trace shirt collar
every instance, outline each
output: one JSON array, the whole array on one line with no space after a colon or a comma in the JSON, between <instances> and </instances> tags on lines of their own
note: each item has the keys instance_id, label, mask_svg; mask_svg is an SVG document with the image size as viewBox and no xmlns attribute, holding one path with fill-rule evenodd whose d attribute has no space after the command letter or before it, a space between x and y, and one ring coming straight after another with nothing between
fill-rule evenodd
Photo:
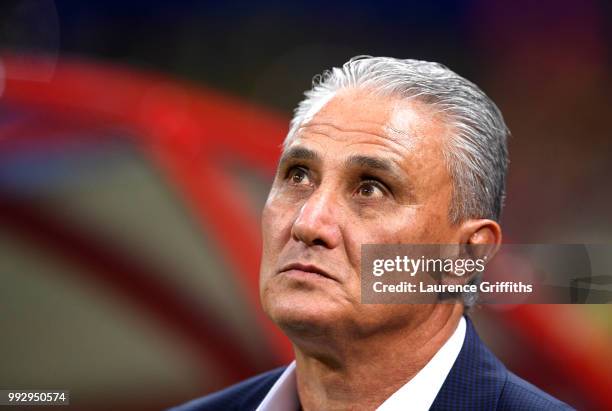
<instances>
[{"instance_id":1,"label":"shirt collar","mask_svg":"<svg viewBox=\"0 0 612 411\"><path fill-rule=\"evenodd\" d=\"M256 410L257 411L295 410L299 410L299 400L297 390L297 385L295 371L296 363L295 359L284 371L279 378L273 385Z\"/></svg>"},{"instance_id":2,"label":"shirt collar","mask_svg":"<svg viewBox=\"0 0 612 411\"><path fill-rule=\"evenodd\" d=\"M466 323L465 318L461 317L458 326L452 335L425 366L409 381L401 387L378 407L376 411L391 411L406 410L408 404L410 410L428 410L435 399L446 378L457 358L464 342L466 331ZM299 402L295 370L296 364L294 360L284 371L255 411L299 410Z\"/></svg>"}]
</instances>

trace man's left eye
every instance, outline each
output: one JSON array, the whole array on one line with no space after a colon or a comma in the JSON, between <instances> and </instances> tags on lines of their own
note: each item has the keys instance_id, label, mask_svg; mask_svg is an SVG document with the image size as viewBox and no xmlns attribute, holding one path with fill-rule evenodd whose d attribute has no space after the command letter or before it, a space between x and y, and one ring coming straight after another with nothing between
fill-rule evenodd
<instances>
[{"instance_id":1,"label":"man's left eye","mask_svg":"<svg viewBox=\"0 0 612 411\"><path fill-rule=\"evenodd\" d=\"M301 167L295 167L290 169L287 176L291 183L295 185L309 184L309 176L307 170Z\"/></svg>"},{"instance_id":2,"label":"man's left eye","mask_svg":"<svg viewBox=\"0 0 612 411\"><path fill-rule=\"evenodd\" d=\"M385 195L385 191L380 185L379 183L372 181L365 181L360 184L357 191L358 195L369 198L373 198L380 197Z\"/></svg>"}]
</instances>

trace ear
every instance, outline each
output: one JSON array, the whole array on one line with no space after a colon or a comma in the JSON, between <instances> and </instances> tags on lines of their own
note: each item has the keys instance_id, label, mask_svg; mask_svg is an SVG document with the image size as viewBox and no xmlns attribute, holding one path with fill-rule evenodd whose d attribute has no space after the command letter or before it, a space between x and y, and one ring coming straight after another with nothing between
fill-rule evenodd
<instances>
[{"instance_id":1,"label":"ear","mask_svg":"<svg viewBox=\"0 0 612 411\"><path fill-rule=\"evenodd\" d=\"M459 230L459 244L464 244L469 246L467 248L480 249L491 259L500 247L502 240L502 231L500 226L496 221L488 219L472 219L461 223ZM475 247L469 247L470 246L477 246Z\"/></svg>"}]
</instances>

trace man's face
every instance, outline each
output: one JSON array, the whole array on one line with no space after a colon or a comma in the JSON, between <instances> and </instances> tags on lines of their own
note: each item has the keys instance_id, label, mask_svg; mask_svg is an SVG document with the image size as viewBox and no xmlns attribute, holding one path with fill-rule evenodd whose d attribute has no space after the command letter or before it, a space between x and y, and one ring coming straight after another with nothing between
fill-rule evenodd
<instances>
[{"instance_id":1,"label":"man's face","mask_svg":"<svg viewBox=\"0 0 612 411\"><path fill-rule=\"evenodd\" d=\"M361 334L370 334L386 327L403 326L431 308L414 305L361 305L360 300L360 245L368 243L386 244L409 243L451 243L457 241L457 230L449 222L448 216L452 187L443 156L443 143L451 129L432 108L416 101L404 102L394 98L378 97L359 90L343 90L332 99L307 123L303 125L283 153L276 176L263 212L263 251L260 281L260 292L264 311L289 334L311 333L335 331Z\"/></svg>"}]
</instances>

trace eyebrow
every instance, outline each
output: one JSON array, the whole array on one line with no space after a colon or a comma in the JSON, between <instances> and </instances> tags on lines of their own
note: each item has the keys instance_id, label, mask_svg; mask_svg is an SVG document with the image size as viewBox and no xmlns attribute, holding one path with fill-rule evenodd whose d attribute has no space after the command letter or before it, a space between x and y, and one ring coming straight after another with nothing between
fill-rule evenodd
<instances>
[{"instance_id":1,"label":"eyebrow","mask_svg":"<svg viewBox=\"0 0 612 411\"><path fill-rule=\"evenodd\" d=\"M353 155L348 158L345 162L345 166L359 166L359 167L372 169L394 173L394 168L389 160L384 159L380 158L361 155Z\"/></svg>"},{"instance_id":2,"label":"eyebrow","mask_svg":"<svg viewBox=\"0 0 612 411\"><path fill-rule=\"evenodd\" d=\"M318 161L321 159L320 155L316 152L312 150L302 147L298 146L290 149L282 155L279 161L279 164L282 164L291 160L305 160Z\"/></svg>"},{"instance_id":3,"label":"eyebrow","mask_svg":"<svg viewBox=\"0 0 612 411\"><path fill-rule=\"evenodd\" d=\"M345 162L345 167L357 167L365 170L382 171L390 177L403 185L407 185L406 177L392 161L384 158L361 155L352 155Z\"/></svg>"},{"instance_id":4,"label":"eyebrow","mask_svg":"<svg viewBox=\"0 0 612 411\"><path fill-rule=\"evenodd\" d=\"M394 168L389 160L375 157L360 155L352 155L345 162L345 166L356 166L384 171L393 172ZM283 163L292 160L312 160L317 161L321 159L318 153L312 150L302 147L294 147L282 155L278 163Z\"/></svg>"}]
</instances>

